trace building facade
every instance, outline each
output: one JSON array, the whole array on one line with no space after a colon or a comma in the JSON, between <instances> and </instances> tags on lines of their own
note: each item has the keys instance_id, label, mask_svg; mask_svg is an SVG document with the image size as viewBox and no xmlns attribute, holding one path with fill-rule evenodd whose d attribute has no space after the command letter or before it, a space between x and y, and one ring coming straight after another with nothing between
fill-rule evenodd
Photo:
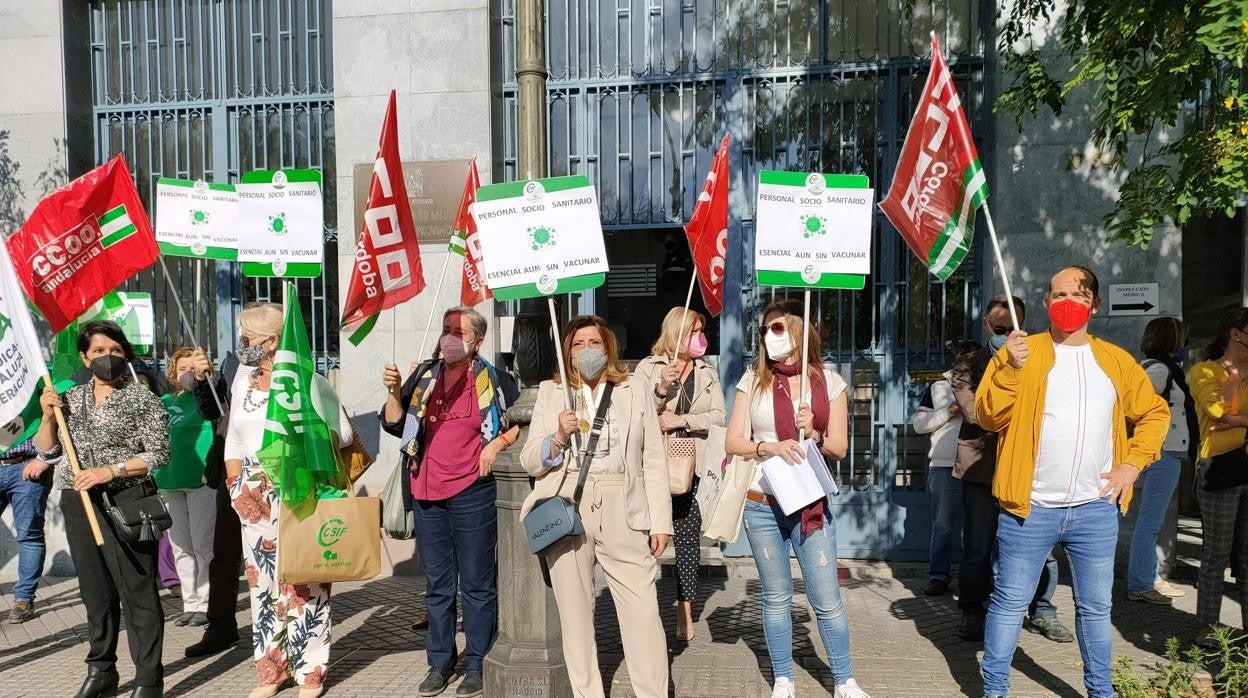
<instances>
[{"instance_id":1,"label":"building facade","mask_svg":"<svg viewBox=\"0 0 1248 698\"><path fill-rule=\"evenodd\" d=\"M476 158L483 183L513 180L517 175L516 0L103 0L38 3L0 0L0 44L10 62L0 81L0 228L14 231L42 195L119 152L125 155L146 198L160 176L232 182L251 169L310 167L324 174L326 272L299 285L320 367L329 373L380 459L364 482L375 493L397 460L395 441L377 431L381 367L391 360L403 368L431 351L444 309L458 302L460 271L447 257L446 240L468 161ZM571 311L600 313L616 327L627 359L644 358L667 308L682 304L692 268L682 230L722 134L730 134L730 217L724 314L709 326L713 356L729 389L754 354L756 313L774 294L752 283L754 182L763 168L867 174L879 198L886 189L927 71L930 31L940 35L988 176L990 202L1015 290L1033 310L1029 328L1044 326L1040 300L1050 275L1067 262L1091 265L1107 284L1157 283L1161 314L1201 313L1217 303L1242 302L1242 250L1217 256L1205 253L1218 222L1188 236L1162 225L1149 251L1108 243L1101 221L1119 185L1088 143L1090 105L1074 100L1060 119L1046 113L1019 129L991 109L1002 82L994 32L995 4L976 0L941 0L904 14L901 3L743 0L546 0L548 174L583 174L597 185L611 271L605 287L566 300ZM929 515L924 492L927 442L907 425L925 381L948 364L955 341L981 338L980 309L1002 287L978 221L973 253L947 282L933 280L879 213L875 216L871 275L863 292L816 292L814 312L828 361L852 386L851 454L834 468L845 493L835 501L842 556L890 559L925 558ZM400 148L421 240L427 291L381 320L359 348L339 339L338 317L351 266L368 174L390 90L397 92ZM275 299L276 284L241 277L234 265L169 259L176 295L191 310L193 338L178 326L172 292L158 268L130 282L156 297L160 360L180 344L202 343L219 357L235 345L234 317L244 302ZM482 307L492 327L484 353L506 363L515 306L489 303ZM1134 350L1148 317L1104 314L1093 321L1093 331ZM16 569L11 528L0 527L0 578ZM1212 291L1186 264L1190 255L1231 281ZM389 542L392 567L409 570L412 545Z\"/></svg>"}]
</instances>

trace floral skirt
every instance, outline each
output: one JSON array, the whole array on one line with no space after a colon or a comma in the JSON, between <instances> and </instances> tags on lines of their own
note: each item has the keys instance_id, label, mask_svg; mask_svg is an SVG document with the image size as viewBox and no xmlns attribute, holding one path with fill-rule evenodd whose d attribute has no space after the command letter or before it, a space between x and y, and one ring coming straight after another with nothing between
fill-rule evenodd
<instances>
[{"instance_id":1,"label":"floral skirt","mask_svg":"<svg viewBox=\"0 0 1248 698\"><path fill-rule=\"evenodd\" d=\"M329 659L331 622L330 584L306 585L280 584L277 580L278 529L280 499L259 463L249 457L244 462L241 474L228 482L231 499L241 522L241 531L253 626L252 638L259 685L278 684L292 677L300 686L314 686L323 684Z\"/></svg>"}]
</instances>

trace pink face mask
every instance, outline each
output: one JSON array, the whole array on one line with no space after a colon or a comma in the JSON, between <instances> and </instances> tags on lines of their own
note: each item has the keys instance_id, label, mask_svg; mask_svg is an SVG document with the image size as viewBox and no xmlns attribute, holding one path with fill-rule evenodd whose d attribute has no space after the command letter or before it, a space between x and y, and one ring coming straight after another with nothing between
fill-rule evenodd
<instances>
[{"instance_id":1,"label":"pink face mask","mask_svg":"<svg viewBox=\"0 0 1248 698\"><path fill-rule=\"evenodd\" d=\"M689 358L696 359L704 356L708 347L708 340L703 332L697 332L690 335L686 347Z\"/></svg>"}]
</instances>

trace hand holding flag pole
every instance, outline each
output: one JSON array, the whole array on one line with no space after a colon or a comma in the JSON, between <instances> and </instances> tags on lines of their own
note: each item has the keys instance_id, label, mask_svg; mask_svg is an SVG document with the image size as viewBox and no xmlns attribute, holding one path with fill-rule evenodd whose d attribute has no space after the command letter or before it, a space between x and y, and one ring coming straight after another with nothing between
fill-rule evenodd
<instances>
[{"instance_id":1,"label":"hand holding flag pole","mask_svg":"<svg viewBox=\"0 0 1248 698\"><path fill-rule=\"evenodd\" d=\"M564 406L567 411L573 410L571 395L571 387L566 370L557 315L553 297L547 298L558 369L563 387ZM573 460L579 462L577 439L573 438L568 441Z\"/></svg>"},{"instance_id":2,"label":"hand holding flag pole","mask_svg":"<svg viewBox=\"0 0 1248 698\"><path fill-rule=\"evenodd\" d=\"M57 405L53 410L61 442L70 465L71 471L75 477L81 472L80 462L61 407ZM79 493L87 519L96 546L104 546L104 541L94 507L87 490L80 490ZM51 387L55 390L54 383L49 373L45 371L41 376L44 386Z\"/></svg>"}]
</instances>

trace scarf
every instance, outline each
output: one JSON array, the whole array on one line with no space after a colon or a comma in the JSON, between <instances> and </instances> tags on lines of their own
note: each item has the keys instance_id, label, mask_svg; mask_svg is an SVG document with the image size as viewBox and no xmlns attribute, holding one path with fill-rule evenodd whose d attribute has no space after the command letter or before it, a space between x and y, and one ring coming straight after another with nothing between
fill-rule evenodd
<instances>
[{"instance_id":1,"label":"scarf","mask_svg":"<svg viewBox=\"0 0 1248 698\"><path fill-rule=\"evenodd\" d=\"M478 400L478 407L482 415L481 434L484 443L491 441L503 430L503 420L507 405L502 392L498 387L498 377L495 368L478 354L469 368ZM429 402L443 365L441 360L421 367L422 374L418 378L415 388L409 401L402 439L401 451L419 462L420 455L423 448L422 438L424 422Z\"/></svg>"},{"instance_id":2,"label":"scarf","mask_svg":"<svg viewBox=\"0 0 1248 698\"><path fill-rule=\"evenodd\" d=\"M1170 373L1174 385L1181 389L1183 396L1183 400L1189 436L1189 458L1195 461L1199 452L1199 446L1201 439L1195 403L1188 386L1183 369L1175 361L1174 357L1164 354L1151 354L1146 354L1146 358L1153 360L1167 367ZM1169 402L1170 396L1165 394L1164 398Z\"/></svg>"},{"instance_id":3,"label":"scarf","mask_svg":"<svg viewBox=\"0 0 1248 698\"><path fill-rule=\"evenodd\" d=\"M788 378L798 375L800 369L798 365L773 362L769 364L773 373L772 394L776 433L780 440L794 440L798 438L793 400L789 389ZM830 409L826 383L821 370L810 377L811 407L814 417L814 427L820 432L825 432L828 426ZM807 536L823 528L826 505L826 499L822 497L801 509L801 534Z\"/></svg>"}]
</instances>

